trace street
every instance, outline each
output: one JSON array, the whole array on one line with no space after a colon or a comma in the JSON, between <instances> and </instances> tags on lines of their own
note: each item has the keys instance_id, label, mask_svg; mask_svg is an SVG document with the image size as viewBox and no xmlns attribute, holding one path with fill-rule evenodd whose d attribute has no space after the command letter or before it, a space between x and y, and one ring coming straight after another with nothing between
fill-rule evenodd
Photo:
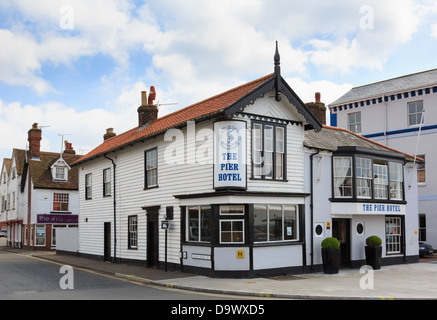
<instances>
[{"instance_id":1,"label":"street","mask_svg":"<svg viewBox=\"0 0 437 320\"><path fill-rule=\"evenodd\" d=\"M41 260L34 257L0 251L0 300L93 300L97 299L102 300L217 300L230 299L230 296L196 293L173 289L150 286L127 281L86 271L71 269L61 270L61 265Z\"/></svg>"}]
</instances>

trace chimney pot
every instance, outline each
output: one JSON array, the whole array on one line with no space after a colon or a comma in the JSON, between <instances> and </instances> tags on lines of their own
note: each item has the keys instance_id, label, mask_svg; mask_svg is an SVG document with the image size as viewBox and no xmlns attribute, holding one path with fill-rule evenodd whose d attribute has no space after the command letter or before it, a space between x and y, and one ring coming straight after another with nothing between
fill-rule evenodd
<instances>
[{"instance_id":1,"label":"chimney pot","mask_svg":"<svg viewBox=\"0 0 437 320\"><path fill-rule=\"evenodd\" d=\"M103 137L105 141L106 140L110 138L116 136L116 133L113 132L114 129L112 128L108 128L107 127L106 132Z\"/></svg>"},{"instance_id":2,"label":"chimney pot","mask_svg":"<svg viewBox=\"0 0 437 320\"><path fill-rule=\"evenodd\" d=\"M155 87L151 85L150 90L149 98L147 100L147 96L146 91L142 91L142 102L141 106L137 109L138 115L138 119L139 127L142 127L148 123L153 121L157 119L158 115L158 109L156 105L153 105L153 100L156 98L156 94Z\"/></svg>"},{"instance_id":3,"label":"chimney pot","mask_svg":"<svg viewBox=\"0 0 437 320\"><path fill-rule=\"evenodd\" d=\"M316 103L320 103L321 96L320 92L316 92L315 95L315 101Z\"/></svg>"},{"instance_id":4,"label":"chimney pot","mask_svg":"<svg viewBox=\"0 0 437 320\"><path fill-rule=\"evenodd\" d=\"M146 106L148 101L147 96L147 92L145 91L141 91L141 106Z\"/></svg>"}]
</instances>

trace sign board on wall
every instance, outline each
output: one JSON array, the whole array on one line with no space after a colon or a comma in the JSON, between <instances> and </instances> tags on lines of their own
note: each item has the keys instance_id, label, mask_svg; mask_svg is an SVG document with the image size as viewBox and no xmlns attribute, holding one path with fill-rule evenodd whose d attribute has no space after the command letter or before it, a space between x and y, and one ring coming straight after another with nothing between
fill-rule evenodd
<instances>
[{"instance_id":1,"label":"sign board on wall","mask_svg":"<svg viewBox=\"0 0 437 320\"><path fill-rule=\"evenodd\" d=\"M344 214L348 215L355 214L378 215L406 215L406 205L402 204L376 203L337 203L333 202L331 205L331 214Z\"/></svg>"},{"instance_id":2,"label":"sign board on wall","mask_svg":"<svg viewBox=\"0 0 437 320\"><path fill-rule=\"evenodd\" d=\"M37 223L40 224L78 224L78 215L68 214L37 214Z\"/></svg>"},{"instance_id":3,"label":"sign board on wall","mask_svg":"<svg viewBox=\"0 0 437 320\"><path fill-rule=\"evenodd\" d=\"M214 123L214 133L215 137L214 150L214 188L217 189L225 188L236 189L246 189L246 121L220 121Z\"/></svg>"}]
</instances>

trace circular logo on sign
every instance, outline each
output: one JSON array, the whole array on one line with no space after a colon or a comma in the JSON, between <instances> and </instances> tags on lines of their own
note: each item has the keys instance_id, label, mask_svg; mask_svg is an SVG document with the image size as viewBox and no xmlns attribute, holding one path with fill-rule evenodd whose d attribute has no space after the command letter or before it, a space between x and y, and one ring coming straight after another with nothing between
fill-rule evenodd
<instances>
[{"instance_id":1,"label":"circular logo on sign","mask_svg":"<svg viewBox=\"0 0 437 320\"><path fill-rule=\"evenodd\" d=\"M234 148L240 145L241 141L241 138L238 130L235 126L229 125L225 127L223 127L220 131L220 143L222 147L230 149Z\"/></svg>"}]
</instances>

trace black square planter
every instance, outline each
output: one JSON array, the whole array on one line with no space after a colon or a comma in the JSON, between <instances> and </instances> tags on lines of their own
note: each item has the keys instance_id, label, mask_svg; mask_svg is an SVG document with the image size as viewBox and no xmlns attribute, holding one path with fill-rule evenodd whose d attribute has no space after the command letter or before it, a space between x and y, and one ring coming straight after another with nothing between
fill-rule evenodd
<instances>
[{"instance_id":1,"label":"black square planter","mask_svg":"<svg viewBox=\"0 0 437 320\"><path fill-rule=\"evenodd\" d=\"M341 259L340 258L340 248L322 248L322 257L324 273L327 274L337 274L339 271Z\"/></svg>"},{"instance_id":2,"label":"black square planter","mask_svg":"<svg viewBox=\"0 0 437 320\"><path fill-rule=\"evenodd\" d=\"M382 246L365 246L366 264L370 266L375 270L377 270L381 268L382 253Z\"/></svg>"}]
</instances>

